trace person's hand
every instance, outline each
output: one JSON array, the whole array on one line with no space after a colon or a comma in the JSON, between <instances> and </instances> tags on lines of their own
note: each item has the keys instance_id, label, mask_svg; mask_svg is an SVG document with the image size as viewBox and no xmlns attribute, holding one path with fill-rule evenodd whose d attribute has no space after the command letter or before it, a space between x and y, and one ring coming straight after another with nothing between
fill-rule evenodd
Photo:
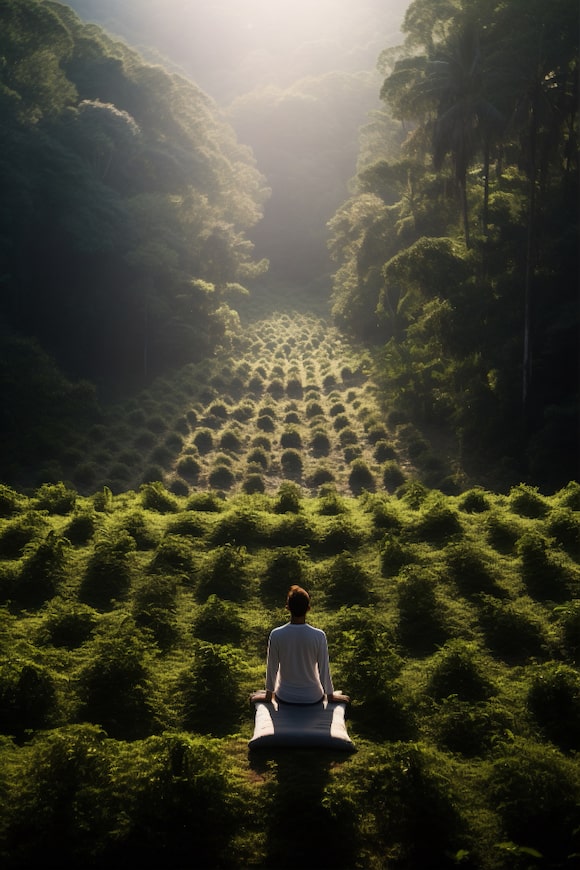
<instances>
[{"instance_id":1,"label":"person's hand","mask_svg":"<svg viewBox=\"0 0 580 870\"><path fill-rule=\"evenodd\" d=\"M346 704L350 703L350 697L340 692L335 692L332 694L327 696L327 701L330 703L346 703Z\"/></svg>"},{"instance_id":2,"label":"person's hand","mask_svg":"<svg viewBox=\"0 0 580 870\"><path fill-rule=\"evenodd\" d=\"M264 690L259 691L255 692L250 696L250 703L259 703L270 702L272 699L272 693Z\"/></svg>"}]
</instances>

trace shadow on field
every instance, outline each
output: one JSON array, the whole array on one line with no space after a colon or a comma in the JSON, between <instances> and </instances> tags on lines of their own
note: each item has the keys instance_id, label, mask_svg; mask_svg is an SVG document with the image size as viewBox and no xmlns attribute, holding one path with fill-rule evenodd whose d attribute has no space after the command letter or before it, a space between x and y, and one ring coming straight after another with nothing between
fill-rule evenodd
<instances>
[{"instance_id":1,"label":"shadow on field","mask_svg":"<svg viewBox=\"0 0 580 870\"><path fill-rule=\"evenodd\" d=\"M312 867L323 868L345 868L355 866L357 833L344 811L332 811L331 803L325 799L333 768L346 761L345 754L313 750L280 749L267 752L250 752L249 767L258 775L268 778L272 793L267 805L264 827L267 837L264 866L280 868Z\"/></svg>"}]
</instances>

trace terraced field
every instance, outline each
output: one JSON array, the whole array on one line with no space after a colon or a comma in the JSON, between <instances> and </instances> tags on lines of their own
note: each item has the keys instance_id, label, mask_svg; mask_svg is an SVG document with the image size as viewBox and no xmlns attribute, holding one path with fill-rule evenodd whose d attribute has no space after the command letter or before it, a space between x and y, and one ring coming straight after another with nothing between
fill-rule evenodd
<instances>
[{"instance_id":1,"label":"terraced field","mask_svg":"<svg viewBox=\"0 0 580 870\"><path fill-rule=\"evenodd\" d=\"M396 487L405 479L398 463L398 444L381 416L365 362L322 317L295 311L280 313L246 324L232 347L215 358L185 367L172 379L158 379L151 388L127 402L117 405L70 450L64 474L80 492L88 493L105 485L117 493L158 479L176 495L186 495L193 489L211 489L230 494L238 492L274 492L283 480L292 480L313 494L323 484L332 483L341 493L358 495L361 491Z\"/></svg>"}]
</instances>

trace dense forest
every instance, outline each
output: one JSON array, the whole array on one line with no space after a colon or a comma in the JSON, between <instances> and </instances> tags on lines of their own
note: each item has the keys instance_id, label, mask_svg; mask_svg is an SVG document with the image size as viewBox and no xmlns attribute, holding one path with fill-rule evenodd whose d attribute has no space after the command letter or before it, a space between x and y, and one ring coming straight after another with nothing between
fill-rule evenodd
<instances>
[{"instance_id":1,"label":"dense forest","mask_svg":"<svg viewBox=\"0 0 580 870\"><path fill-rule=\"evenodd\" d=\"M244 282L266 265L255 261L245 231L258 220L268 191L248 148L242 147L210 98L187 79L145 63L134 51L80 20L65 6L58 3L3 0L1 5L2 205L0 232L2 259L2 320L8 332L34 337L68 373L100 382L139 382L166 367L207 356L232 326L231 297L244 290Z\"/></svg>"},{"instance_id":2,"label":"dense forest","mask_svg":"<svg viewBox=\"0 0 580 870\"><path fill-rule=\"evenodd\" d=\"M514 476L530 475L544 486L559 485L578 470L579 281L578 250L578 7L573 1L512 3L412 3L404 17L405 46L382 54L380 64L386 73L381 93L390 114L405 124L409 133L398 155L376 150L357 176L356 192L331 221L331 249L338 268L334 279L333 314L343 330L381 347L378 363L386 390L399 410L426 423L449 423L466 452L497 462L511 457Z\"/></svg>"},{"instance_id":3,"label":"dense forest","mask_svg":"<svg viewBox=\"0 0 580 870\"><path fill-rule=\"evenodd\" d=\"M9 870L42 865L109 870L147 859L171 868L329 867L347 870L573 870L580 854L580 535L578 59L579 12L576 0L293 0L198 0L0 0L0 863ZM304 749L247 752L253 723L249 694L263 685L268 632L285 619L284 598L291 582L311 590L314 624L327 631L334 684L349 695L348 728L357 752L347 757Z\"/></svg>"}]
</instances>

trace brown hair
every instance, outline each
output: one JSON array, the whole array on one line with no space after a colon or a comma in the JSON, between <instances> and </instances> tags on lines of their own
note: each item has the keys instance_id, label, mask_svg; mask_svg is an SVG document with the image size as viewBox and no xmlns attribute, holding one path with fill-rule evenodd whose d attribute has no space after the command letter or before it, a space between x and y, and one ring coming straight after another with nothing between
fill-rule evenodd
<instances>
[{"instance_id":1,"label":"brown hair","mask_svg":"<svg viewBox=\"0 0 580 870\"><path fill-rule=\"evenodd\" d=\"M305 615L310 606L310 598L308 592L298 585L293 585L288 592L286 606L292 615L292 616L301 617Z\"/></svg>"}]
</instances>

